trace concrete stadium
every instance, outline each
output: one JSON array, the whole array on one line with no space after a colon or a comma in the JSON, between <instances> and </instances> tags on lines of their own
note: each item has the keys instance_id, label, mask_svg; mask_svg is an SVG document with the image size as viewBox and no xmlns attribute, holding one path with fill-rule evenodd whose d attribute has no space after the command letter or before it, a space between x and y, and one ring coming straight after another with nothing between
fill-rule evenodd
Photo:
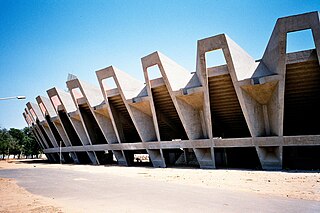
<instances>
[{"instance_id":1,"label":"concrete stadium","mask_svg":"<svg viewBox=\"0 0 320 213\"><path fill-rule=\"evenodd\" d=\"M113 66L96 71L99 87L89 84L74 77L66 82L69 92L54 87L47 90L48 97L38 96L35 103L28 102L23 115L48 159L53 162L59 162L60 158L66 163L96 164L145 165L149 164L155 167L180 166L197 166L201 168L254 168L266 170L296 169L320 169L320 69L319 65L320 49L320 20L319 11L303 14L281 18L277 21L262 58L258 60L254 59L226 35L222 34L199 40L197 46L196 71L190 72L160 52L155 52L141 58L145 82L140 81ZM316 49L287 53L287 33L311 29ZM207 67L206 53L218 50L222 51L226 62L223 66ZM156 68L161 73L161 78L152 79L149 74ZM137 156L149 156L146 162L137 160ZM111 78L115 85L106 85Z\"/></svg>"}]
</instances>

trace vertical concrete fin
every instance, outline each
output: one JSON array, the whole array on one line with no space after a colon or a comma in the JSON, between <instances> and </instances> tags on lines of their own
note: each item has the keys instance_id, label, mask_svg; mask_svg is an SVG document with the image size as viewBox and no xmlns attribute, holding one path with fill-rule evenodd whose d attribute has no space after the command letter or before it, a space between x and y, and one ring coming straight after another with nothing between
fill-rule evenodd
<instances>
[{"instance_id":1,"label":"vertical concrete fin","mask_svg":"<svg viewBox=\"0 0 320 213\"><path fill-rule=\"evenodd\" d=\"M175 101L178 107L177 107L180 112L182 118L181 121L182 121L184 125L189 139L202 139L207 138L207 136L205 130L203 130L203 128L201 120L201 109L193 107L193 106L189 104L182 98L176 97L174 95L173 99L175 99Z\"/></svg>"},{"instance_id":2,"label":"vertical concrete fin","mask_svg":"<svg viewBox=\"0 0 320 213\"><path fill-rule=\"evenodd\" d=\"M148 73L148 68L159 63L159 59L156 55L156 53L153 53L149 55L142 58L141 59L142 66L146 84L147 91L149 106L150 107L153 120L153 126L154 124L157 140L159 141L161 140L160 136L160 132L158 122L155 108L154 101L151 89L151 85Z\"/></svg>"}]
</instances>

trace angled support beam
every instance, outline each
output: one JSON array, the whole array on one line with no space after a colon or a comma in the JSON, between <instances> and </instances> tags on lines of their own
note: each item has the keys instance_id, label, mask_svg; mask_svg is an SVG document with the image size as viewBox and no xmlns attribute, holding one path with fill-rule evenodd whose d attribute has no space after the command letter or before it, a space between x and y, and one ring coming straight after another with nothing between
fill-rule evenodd
<instances>
[{"instance_id":1,"label":"angled support beam","mask_svg":"<svg viewBox=\"0 0 320 213\"><path fill-rule=\"evenodd\" d=\"M42 125L41 125L37 116L35 112L31 106L37 104L33 104L27 103L27 108L25 108L25 111L32 123L32 126L38 138L41 142L42 146L46 148L47 149L53 147L52 144L49 147L49 143L51 143L46 135L45 131L43 129ZM59 161L54 154L48 154L47 156L50 162L59 162Z\"/></svg>"},{"instance_id":2,"label":"angled support beam","mask_svg":"<svg viewBox=\"0 0 320 213\"><path fill-rule=\"evenodd\" d=\"M154 125L152 120L151 111L150 105L148 104L148 100L136 100L140 97L146 97L143 93L145 89L145 85L141 82L115 67L111 66L104 69L95 72L97 76L100 86L101 90L110 113L112 115L109 103L108 97L110 90L107 89L103 82L104 80L112 77L116 85L116 89L119 94L132 121L139 135L141 139L142 143L144 143L157 140ZM163 163L159 163L159 159L158 155L155 150L147 150L154 167L163 167ZM116 129L114 117L112 117L113 123ZM119 132L118 133L118 137L121 139Z\"/></svg>"},{"instance_id":3,"label":"angled support beam","mask_svg":"<svg viewBox=\"0 0 320 213\"><path fill-rule=\"evenodd\" d=\"M251 77L255 67L255 63L254 59L250 56L234 42L228 37L224 34L219 35L203 39L198 41L197 58L197 74L203 86L204 94L204 111L205 123L208 128L208 132L211 139L213 137L212 126L210 103L209 82L208 80L210 72L214 72L215 70L211 68L207 67L206 60L206 53L215 50L222 49L225 59L227 63L227 69L217 69L218 70L223 70L224 72L222 74L227 70L230 75L232 82L234 88L243 113L251 135L254 135L254 129L252 124L254 124L250 122L250 116L248 107L244 99L242 91L238 84L239 79L243 79ZM214 153L215 152L211 151L212 159L214 159ZM254 102L250 104L255 104Z\"/></svg>"},{"instance_id":4,"label":"angled support beam","mask_svg":"<svg viewBox=\"0 0 320 213\"><path fill-rule=\"evenodd\" d=\"M155 52L142 58L142 63L147 86L147 90L151 101L150 101L153 114L153 119L159 141L160 137L158 122L156 112L155 113L154 98L151 89L153 86L148 74L148 68L157 65L160 71L164 83L178 115L184 129L189 139L199 139L208 138L207 132L208 132L200 118L203 118L202 111L203 100L201 90L199 94L193 93L192 97L188 93L190 91L200 87L200 83L196 75L192 76L188 71L167 57L159 52ZM165 123L167 119L163 119Z\"/></svg>"},{"instance_id":5,"label":"angled support beam","mask_svg":"<svg viewBox=\"0 0 320 213\"><path fill-rule=\"evenodd\" d=\"M55 109L50 100L46 97L42 96L38 96L36 99L42 113L46 120L49 125L49 127L58 144L58 146L64 146L68 147L71 146L70 140L69 139L61 123L61 121L55 110ZM73 162L78 163L79 163L76 153L72 152L70 154ZM70 161L69 156L66 155L63 157L67 159L64 159Z\"/></svg>"},{"instance_id":6,"label":"angled support beam","mask_svg":"<svg viewBox=\"0 0 320 213\"><path fill-rule=\"evenodd\" d=\"M31 130L32 133L35 137L37 144L38 142L39 147L43 149L44 150L45 148L42 143L42 142L38 136L34 131L34 127L31 125L33 125L31 119L30 121L29 115L25 112L23 112L23 116L28 126Z\"/></svg>"},{"instance_id":7,"label":"angled support beam","mask_svg":"<svg viewBox=\"0 0 320 213\"><path fill-rule=\"evenodd\" d=\"M40 148L41 146L44 150L45 149L49 148L45 142L43 140L38 133L36 125L31 115L30 114L29 110L26 107L25 110L24 114L26 117L26 119L29 125L32 129L34 134L38 140L40 144Z\"/></svg>"},{"instance_id":8,"label":"angled support beam","mask_svg":"<svg viewBox=\"0 0 320 213\"><path fill-rule=\"evenodd\" d=\"M72 145L89 145L90 143L79 117L79 112L74 103L70 94L60 89L54 87L46 91L51 102L60 118L62 126L63 126L67 134ZM87 151L86 152L92 164L98 164L96 156L93 152ZM82 163L80 159L78 160Z\"/></svg>"},{"instance_id":9,"label":"angled support beam","mask_svg":"<svg viewBox=\"0 0 320 213\"><path fill-rule=\"evenodd\" d=\"M261 61L264 65L269 71L269 73L273 73L280 76L278 85L276 89L274 97L272 97L273 101L268 106L268 110L273 113L270 113L270 125L274 133L279 136L283 136L284 105L286 66L287 33L309 29L313 30L312 31L318 59L319 59L320 55L320 29L319 12L311 12L313 13L308 13L294 16L286 17L278 19L275 26L268 44ZM255 78L264 78L260 77L265 73L258 67L253 76Z\"/></svg>"},{"instance_id":10,"label":"angled support beam","mask_svg":"<svg viewBox=\"0 0 320 213\"><path fill-rule=\"evenodd\" d=\"M320 56L320 25L319 12L312 12L309 13L286 17L278 19L275 26L263 56L260 63L264 66L258 66L253 76L254 79L258 79L264 81L265 75L265 70L268 70L268 73L274 74L277 76L278 80L277 84L274 89L274 93L270 99L269 103L264 105L266 113L268 116L270 127L271 135L283 136L284 122L284 107L285 85L286 72L287 56L286 52L287 46L287 35L288 33L302 30L311 29L313 36L318 60ZM275 147L264 147L256 146L263 169L282 169L282 155L283 145ZM272 76L268 78L275 78Z\"/></svg>"},{"instance_id":11,"label":"angled support beam","mask_svg":"<svg viewBox=\"0 0 320 213\"><path fill-rule=\"evenodd\" d=\"M197 66L197 74L200 80L204 86L204 93L205 103L207 104L205 113L207 122L211 126L212 121L211 120L210 103L208 82L209 72L210 68L207 67L206 62L206 58L205 54L208 52L220 49L223 51L224 56L227 63L227 69L232 81L239 102L251 135L255 135L255 129L253 125L254 122L249 122L255 118L250 119L249 106L256 107L256 103L249 103L252 105L246 105L243 95L242 91L238 84L238 81L243 79L250 78L253 73L256 66L254 59L250 56L233 41L229 37L224 34L219 35L203 39L198 41ZM211 133L212 136L212 131L210 129Z\"/></svg>"},{"instance_id":12,"label":"angled support beam","mask_svg":"<svg viewBox=\"0 0 320 213\"><path fill-rule=\"evenodd\" d=\"M51 131L48 124L43 115L40 108L37 104L29 102L28 101L27 106L28 108L31 113L35 119L36 123L40 126L38 127L43 130L42 133L46 139L48 145L54 147L58 147L57 141L55 139L52 132Z\"/></svg>"},{"instance_id":13,"label":"angled support beam","mask_svg":"<svg viewBox=\"0 0 320 213\"><path fill-rule=\"evenodd\" d=\"M108 109L109 108L105 103L103 96L99 88L96 87L78 79L74 79L67 82L67 86L71 92L71 95L77 107L80 112L80 117L83 124L90 139L92 144L99 143L103 143L114 144L119 143L119 139L112 123L112 115ZM123 154L113 150L111 150L115 156L119 165L127 165L126 159ZM85 105L90 111L85 112L81 109L81 105ZM78 92L81 92L80 97L77 97L77 93L73 92L74 89L79 89ZM89 119L88 113L91 114L93 119ZM95 124L99 127L94 129Z\"/></svg>"},{"instance_id":14,"label":"angled support beam","mask_svg":"<svg viewBox=\"0 0 320 213\"><path fill-rule=\"evenodd\" d=\"M196 88L201 88L200 83L196 75L191 75L190 72L175 62L159 52L155 52L143 58L142 61L143 67L145 71L146 81L150 81L148 76L147 69L152 66L156 65L158 66L165 85L169 93L171 99L176 109L183 126L189 139L202 139L209 137L204 134L208 131L202 128L201 121L201 110L203 103L201 96L202 91L196 94L189 91ZM187 93L193 93L192 97Z\"/></svg>"}]
</instances>

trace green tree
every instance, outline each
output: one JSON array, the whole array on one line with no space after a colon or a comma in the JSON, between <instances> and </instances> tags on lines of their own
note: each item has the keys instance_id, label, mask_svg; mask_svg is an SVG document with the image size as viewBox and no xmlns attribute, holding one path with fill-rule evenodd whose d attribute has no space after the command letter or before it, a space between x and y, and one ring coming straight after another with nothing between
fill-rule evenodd
<instances>
[{"instance_id":1,"label":"green tree","mask_svg":"<svg viewBox=\"0 0 320 213\"><path fill-rule=\"evenodd\" d=\"M8 140L10 136L10 135L6 129L0 129L0 153L2 156L2 158L3 160L8 151L9 145L9 140Z\"/></svg>"},{"instance_id":2,"label":"green tree","mask_svg":"<svg viewBox=\"0 0 320 213\"><path fill-rule=\"evenodd\" d=\"M18 155L18 158L20 158L20 156L23 151L24 144L24 139L25 135L23 130L16 129L14 128L10 128L9 133L12 137L15 140L11 142L11 146L12 151L11 153L15 155Z\"/></svg>"},{"instance_id":3,"label":"green tree","mask_svg":"<svg viewBox=\"0 0 320 213\"><path fill-rule=\"evenodd\" d=\"M1 129L0 127L0 154L2 155L2 159L4 159L5 155L11 156L10 155L10 154L14 154L14 158L17 154L19 159L22 153L27 156L31 156L38 155L39 154L41 149L40 148L30 128L26 127L22 130L12 128L8 131L7 129Z\"/></svg>"},{"instance_id":4,"label":"green tree","mask_svg":"<svg viewBox=\"0 0 320 213\"><path fill-rule=\"evenodd\" d=\"M41 150L30 128L29 127L25 127L22 131L24 133L23 142L23 153L28 156L29 155L31 155L33 158L33 155L39 155L41 151Z\"/></svg>"}]
</instances>

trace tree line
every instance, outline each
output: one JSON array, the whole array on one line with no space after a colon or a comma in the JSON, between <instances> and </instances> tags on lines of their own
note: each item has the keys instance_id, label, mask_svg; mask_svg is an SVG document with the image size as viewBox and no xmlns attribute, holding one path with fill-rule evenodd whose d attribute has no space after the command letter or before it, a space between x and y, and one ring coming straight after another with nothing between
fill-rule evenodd
<instances>
[{"instance_id":1,"label":"tree line","mask_svg":"<svg viewBox=\"0 0 320 213\"><path fill-rule=\"evenodd\" d=\"M11 128L8 130L4 128L0 128L0 156L3 160L7 155L8 158L13 155L14 158L21 158L22 156L29 157L33 158L36 154L37 157L41 152L41 150L34 136L29 127L25 127L25 128L21 130L19 129Z\"/></svg>"}]
</instances>

